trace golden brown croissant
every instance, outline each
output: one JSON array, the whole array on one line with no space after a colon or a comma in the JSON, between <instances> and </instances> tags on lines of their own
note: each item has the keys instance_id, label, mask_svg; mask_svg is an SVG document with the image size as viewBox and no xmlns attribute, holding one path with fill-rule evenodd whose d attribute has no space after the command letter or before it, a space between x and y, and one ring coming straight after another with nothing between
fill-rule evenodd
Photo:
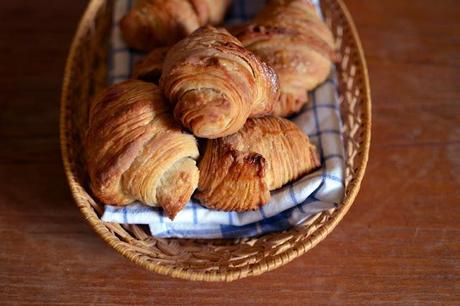
<instances>
[{"instance_id":1,"label":"golden brown croissant","mask_svg":"<svg viewBox=\"0 0 460 306\"><path fill-rule=\"evenodd\" d=\"M127 45L132 48L144 51L148 51L154 47L160 46L171 45L188 35L201 26L209 24L215 25L221 23L224 17L226 10L229 6L230 0L141 0L138 5L125 16L121 19L120 26L123 37Z\"/></svg>"},{"instance_id":2,"label":"golden brown croissant","mask_svg":"<svg viewBox=\"0 0 460 306\"><path fill-rule=\"evenodd\" d=\"M235 133L243 126L248 117L260 116L271 112L274 103L278 97L278 79L273 70L249 51L242 47L240 42L224 29L217 29L209 26L201 28L172 47L166 57L163 67L163 73L160 80L160 85L165 95L174 106L174 115L185 127L189 129L197 136L207 138L217 138Z\"/></svg>"},{"instance_id":3,"label":"golden brown croissant","mask_svg":"<svg viewBox=\"0 0 460 306\"><path fill-rule=\"evenodd\" d=\"M152 49L149 53L134 66L133 78L153 83L158 84L161 76L163 63L165 59L166 55L170 48L171 47L161 47Z\"/></svg>"},{"instance_id":4,"label":"golden brown croissant","mask_svg":"<svg viewBox=\"0 0 460 306\"><path fill-rule=\"evenodd\" d=\"M199 165L200 177L197 197L204 206L221 210L244 211L256 209L268 202L270 195L269 191L279 188L290 181L294 180L316 168L320 165L315 148L309 141L308 137L291 121L275 117L265 117L263 118L249 119L243 128L237 133L220 139L208 140L203 158Z\"/></svg>"},{"instance_id":5,"label":"golden brown croissant","mask_svg":"<svg viewBox=\"0 0 460 306\"><path fill-rule=\"evenodd\" d=\"M253 22L244 27L236 27L233 32L246 48L252 51L268 64L272 66L279 76L281 93L279 102L275 104L274 115L287 116L297 112L307 101L307 91L314 88L328 77L331 67L331 60L335 60L334 43L332 34L326 25L317 14L314 7L309 0L273 0L257 15Z\"/></svg>"},{"instance_id":6,"label":"golden brown croissant","mask_svg":"<svg viewBox=\"0 0 460 306\"><path fill-rule=\"evenodd\" d=\"M125 205L137 200L151 206L161 206L169 217L173 218L189 199L197 186L199 175L195 160L199 154L195 138L191 135L183 133L172 117L158 87L152 84L135 80L131 80L111 86L102 93L96 100L90 112L89 128L86 141L87 164L93 192L104 203L115 205Z\"/></svg>"}]
</instances>

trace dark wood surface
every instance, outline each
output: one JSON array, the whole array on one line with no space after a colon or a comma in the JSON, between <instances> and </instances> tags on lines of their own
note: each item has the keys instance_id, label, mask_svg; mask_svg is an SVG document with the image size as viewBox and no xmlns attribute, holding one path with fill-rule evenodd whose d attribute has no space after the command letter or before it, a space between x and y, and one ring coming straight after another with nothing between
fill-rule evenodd
<instances>
[{"instance_id":1,"label":"dark wood surface","mask_svg":"<svg viewBox=\"0 0 460 306\"><path fill-rule=\"evenodd\" d=\"M400 0L347 0L362 38L370 73L373 99L373 139L369 165L361 191L351 211L332 234L316 248L285 266L261 276L227 284L180 281L150 273L131 263L106 245L83 220L72 200L64 176L60 158L58 134L59 97L65 60L71 39L87 1L79 0L17 0L0 2L0 304L110 304L114 303L243 304L360 304L373 303L411 305L460 304L460 5L459 1Z\"/></svg>"}]
</instances>

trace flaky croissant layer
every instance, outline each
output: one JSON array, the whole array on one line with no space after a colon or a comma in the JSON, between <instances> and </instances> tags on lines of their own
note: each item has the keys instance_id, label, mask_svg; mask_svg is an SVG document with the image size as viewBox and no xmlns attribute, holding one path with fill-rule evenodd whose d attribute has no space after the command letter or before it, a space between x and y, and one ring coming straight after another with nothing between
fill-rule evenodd
<instances>
[{"instance_id":1,"label":"flaky croissant layer","mask_svg":"<svg viewBox=\"0 0 460 306\"><path fill-rule=\"evenodd\" d=\"M206 138L217 138L232 134L241 129L248 117L260 116L271 112L274 103L278 97L278 78L272 69L249 51L242 47L241 43L224 29L218 29L207 26L199 29L172 47L167 54L163 67L163 71L160 81L160 85L165 95L174 106L174 114L177 119L196 136Z\"/></svg>"},{"instance_id":2,"label":"flaky croissant layer","mask_svg":"<svg viewBox=\"0 0 460 306\"><path fill-rule=\"evenodd\" d=\"M229 6L230 0L139 0L135 8L121 19L120 26L123 37L127 45L132 48L144 51L148 51L154 47L171 45L188 35L201 26L209 24L215 25L221 23L224 17L226 10Z\"/></svg>"},{"instance_id":3,"label":"flaky croissant layer","mask_svg":"<svg viewBox=\"0 0 460 306\"><path fill-rule=\"evenodd\" d=\"M172 218L181 210L197 187L199 173L195 160L199 154L195 138L191 135L184 133L173 119L158 87L145 82L132 80L113 85L104 91L95 101L91 109L89 127L86 140L86 153L88 170L91 181L91 188L96 196L104 203L115 205L125 205L137 200L147 205L163 207L168 216Z\"/></svg>"},{"instance_id":4,"label":"flaky croissant layer","mask_svg":"<svg viewBox=\"0 0 460 306\"><path fill-rule=\"evenodd\" d=\"M248 120L244 127L237 133L220 139L208 140L204 155L199 165L200 170L199 191L196 196L204 206L220 210L245 211L256 209L268 202L270 198L269 191L279 188L285 184L302 176L320 166L315 147L309 141L308 137L291 121L275 117L262 117Z\"/></svg>"},{"instance_id":5,"label":"flaky croissant layer","mask_svg":"<svg viewBox=\"0 0 460 306\"><path fill-rule=\"evenodd\" d=\"M331 60L335 60L334 43L332 34L326 25L317 14L315 9L309 0L273 0L261 11L251 23L246 26L235 28L234 33L244 46L259 56L277 72L280 80L280 89L281 93L279 101L275 104L273 115L282 116L288 116L298 111L307 101L307 92L323 82L329 75L331 68Z\"/></svg>"}]
</instances>

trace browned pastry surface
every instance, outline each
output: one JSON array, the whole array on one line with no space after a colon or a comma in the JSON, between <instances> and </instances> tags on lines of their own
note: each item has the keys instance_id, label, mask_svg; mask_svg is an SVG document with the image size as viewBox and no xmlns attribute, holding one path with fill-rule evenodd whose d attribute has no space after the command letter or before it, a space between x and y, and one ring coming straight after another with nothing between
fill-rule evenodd
<instances>
[{"instance_id":1,"label":"browned pastry surface","mask_svg":"<svg viewBox=\"0 0 460 306\"><path fill-rule=\"evenodd\" d=\"M161 76L162 71L162 67L167 53L171 47L160 47L153 49L142 59L134 65L133 78L153 83L158 84Z\"/></svg>"},{"instance_id":2,"label":"browned pastry surface","mask_svg":"<svg viewBox=\"0 0 460 306\"><path fill-rule=\"evenodd\" d=\"M267 203L270 198L269 191L279 188L285 184L306 174L320 165L315 146L309 142L308 137L291 121L275 117L265 117L249 119L242 129L237 133L220 139L208 140L203 158L199 164L200 172L200 177L197 197L204 206L211 208L223 210L244 211L256 209Z\"/></svg>"},{"instance_id":3,"label":"browned pastry surface","mask_svg":"<svg viewBox=\"0 0 460 306\"><path fill-rule=\"evenodd\" d=\"M121 32L126 43L129 47L140 50L146 51L159 46L171 45L188 35L201 26L209 24L215 25L222 22L227 8L231 0L141 0L127 15L123 17L120 23Z\"/></svg>"},{"instance_id":4,"label":"browned pastry surface","mask_svg":"<svg viewBox=\"0 0 460 306\"><path fill-rule=\"evenodd\" d=\"M199 173L195 160L199 154L195 138L191 135L184 133L172 117L158 87L152 84L135 80L131 80L114 85L105 90L96 100L91 109L89 127L86 142L87 166L91 181L91 189L102 202L113 205L127 205L136 200L150 206L161 206L169 217L173 218L183 207L190 198L197 186Z\"/></svg>"},{"instance_id":5,"label":"browned pastry surface","mask_svg":"<svg viewBox=\"0 0 460 306\"><path fill-rule=\"evenodd\" d=\"M242 47L241 43L224 29L217 29L209 26L201 28L172 47L168 53L163 66L163 73L160 80L160 85L165 95L174 106L174 115L187 128L197 136L207 138L217 138L235 133L243 126L248 117L260 116L272 112L273 105L278 97L278 79L274 71L251 52Z\"/></svg>"},{"instance_id":6,"label":"browned pastry surface","mask_svg":"<svg viewBox=\"0 0 460 306\"><path fill-rule=\"evenodd\" d=\"M252 22L245 26L232 28L232 31L244 46L259 56L275 70L279 76L281 93L279 101L275 105L273 114L279 116L288 116L298 111L307 101L307 91L313 89L328 77L331 67L331 60L335 60L334 43L332 34L326 25L317 14L314 7L309 0L273 0L260 12Z\"/></svg>"}]
</instances>

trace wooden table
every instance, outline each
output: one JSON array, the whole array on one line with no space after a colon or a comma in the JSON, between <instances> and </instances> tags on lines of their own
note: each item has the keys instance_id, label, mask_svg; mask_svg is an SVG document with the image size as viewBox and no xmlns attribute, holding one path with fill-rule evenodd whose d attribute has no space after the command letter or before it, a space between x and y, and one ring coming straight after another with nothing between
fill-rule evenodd
<instances>
[{"instance_id":1,"label":"wooden table","mask_svg":"<svg viewBox=\"0 0 460 306\"><path fill-rule=\"evenodd\" d=\"M400 0L347 0L361 35L369 66L373 95L373 140L368 169L361 191L349 214L328 238L304 256L281 268L261 276L227 284L180 281L150 273L131 263L106 245L83 220L72 200L64 176L60 158L58 134L59 97L64 63L72 36L87 1L35 0L0 1L0 278L0 303L12 304L59 303L76 304L145 303L215 304L228 303L352 304L360 303L448 305L460 303L460 16L460 1Z\"/></svg>"}]
</instances>

